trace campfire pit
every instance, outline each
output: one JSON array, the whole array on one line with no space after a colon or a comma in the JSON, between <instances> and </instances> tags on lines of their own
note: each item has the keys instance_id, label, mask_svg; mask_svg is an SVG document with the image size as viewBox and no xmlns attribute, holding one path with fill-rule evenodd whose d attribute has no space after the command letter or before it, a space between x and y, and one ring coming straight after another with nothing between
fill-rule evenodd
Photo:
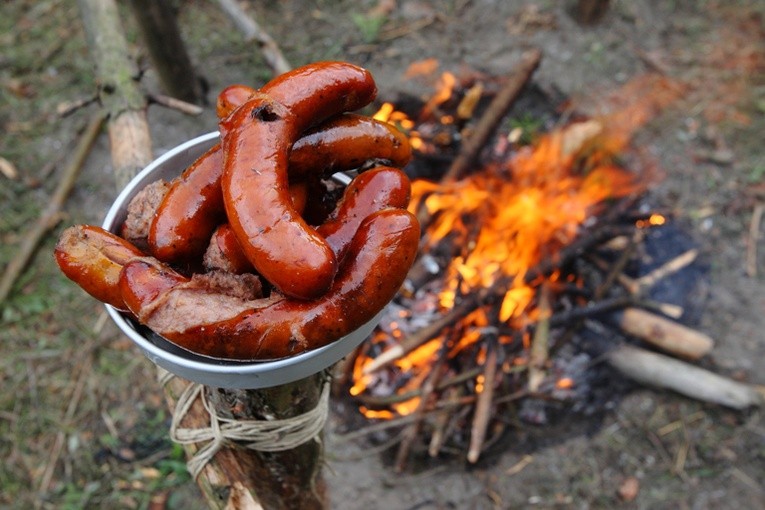
<instances>
[{"instance_id":1,"label":"campfire pit","mask_svg":"<svg viewBox=\"0 0 765 510\"><path fill-rule=\"evenodd\" d=\"M440 89L416 110L387 102L376 115L408 131L416 155L408 170L413 177L426 176L414 182L412 208L423 224L422 252L397 300L389 307L373 336L342 364L336 384L366 418L375 422L348 437L388 431L383 447L398 446L394 468L402 471L413 449L434 457L451 451L475 463L515 419L534 424L545 424L550 407L564 402L575 407L585 401L591 388L593 365L603 360L639 381L642 376L629 372L642 363L642 353L620 347L638 340L685 359L698 360L712 348L712 339L681 324L697 315L704 299L698 296L705 275L694 244L668 216L648 204L644 193L659 175L650 157L628 146L633 132L677 97L681 89L660 76L639 76L603 103L611 110L600 116L584 116L574 110L553 110L556 115L516 116L512 123L498 126L537 64L528 58L488 102L486 90L497 89L495 79L475 73L463 79L447 73L439 79ZM650 291L684 270L681 280L692 284L673 299ZM657 231L676 231L669 245L685 247L679 253L644 242ZM746 395L743 408L762 398L749 388L735 388ZM735 407L741 403L716 396L707 399ZM663 366L663 358L651 359L648 365ZM669 386L683 392L682 384Z\"/></svg>"}]
</instances>

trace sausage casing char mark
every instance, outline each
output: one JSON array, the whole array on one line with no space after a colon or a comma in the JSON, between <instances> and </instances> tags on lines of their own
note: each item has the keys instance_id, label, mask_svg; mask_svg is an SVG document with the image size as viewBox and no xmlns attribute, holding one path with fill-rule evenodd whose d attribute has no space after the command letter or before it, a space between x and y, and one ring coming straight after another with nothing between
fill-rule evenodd
<instances>
[{"instance_id":1,"label":"sausage casing char mark","mask_svg":"<svg viewBox=\"0 0 765 510\"><path fill-rule=\"evenodd\" d=\"M231 316L236 312L218 308L219 319L215 321L188 323L197 315L189 312L196 301L190 305L177 304L182 300L171 298L178 281L184 278L167 267L141 260L129 263L121 274L120 285L125 302L141 321L167 339L193 352L217 358L245 360L281 358L323 346L348 334L373 318L394 296L403 282L416 254L419 240L419 225L413 215L403 209L385 209L369 216L360 226L350 245L348 258L328 292L319 299L312 301L284 298L273 300L259 300L248 309ZM142 289L171 288L161 296ZM173 302L175 307L161 305Z\"/></svg>"},{"instance_id":2,"label":"sausage casing char mark","mask_svg":"<svg viewBox=\"0 0 765 510\"><path fill-rule=\"evenodd\" d=\"M338 113L359 108L369 103L376 93L376 86L368 71L349 64L337 63L321 63L307 66L281 76L265 86L221 122L224 169L221 183L227 216L246 256L261 275L286 295L301 299L314 299L326 292L337 272L337 261L331 247L302 218L293 207L288 192L288 157L292 144L306 128Z\"/></svg>"},{"instance_id":3,"label":"sausage casing char mark","mask_svg":"<svg viewBox=\"0 0 765 510\"><path fill-rule=\"evenodd\" d=\"M317 232L322 235L333 250L338 260L343 261L354 235L362 221L372 213L390 207L403 209L407 207L410 201L411 187L409 179L402 170L392 167L379 167L357 175L349 184L336 208L327 220L317 228Z\"/></svg>"},{"instance_id":4,"label":"sausage casing char mark","mask_svg":"<svg viewBox=\"0 0 765 510\"><path fill-rule=\"evenodd\" d=\"M216 145L200 157L175 180L160 204L150 226L148 239L149 249L156 258L169 263L176 263L198 260L207 248L212 231L225 219L225 212L220 184L220 177L223 166L223 156L220 150L220 145Z\"/></svg>"},{"instance_id":5,"label":"sausage casing char mark","mask_svg":"<svg viewBox=\"0 0 765 510\"><path fill-rule=\"evenodd\" d=\"M339 113L357 110L372 102L377 94L376 84L371 74L366 69L344 62L335 62L329 61L309 64L278 76L263 86L260 91L286 107L294 117L295 127L299 133L312 126Z\"/></svg>"},{"instance_id":6,"label":"sausage casing char mark","mask_svg":"<svg viewBox=\"0 0 765 510\"><path fill-rule=\"evenodd\" d=\"M89 294L99 300L121 310L127 310L118 287L119 276L123 266L130 261L146 257L143 253L127 241L97 226L80 225L67 228L61 235L54 251L56 262L63 273Z\"/></svg>"}]
</instances>

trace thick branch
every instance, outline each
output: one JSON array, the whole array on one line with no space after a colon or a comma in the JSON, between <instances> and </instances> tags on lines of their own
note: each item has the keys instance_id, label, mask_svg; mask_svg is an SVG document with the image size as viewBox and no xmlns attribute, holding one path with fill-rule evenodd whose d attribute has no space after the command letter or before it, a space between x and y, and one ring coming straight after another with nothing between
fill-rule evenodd
<instances>
[{"instance_id":1,"label":"thick branch","mask_svg":"<svg viewBox=\"0 0 765 510\"><path fill-rule=\"evenodd\" d=\"M109 118L108 128L116 183L118 189L122 189L136 173L152 160L151 139L146 114L146 98L140 89L136 80L138 75L137 67L130 57L116 3L112 0L80 0L78 1L91 56L94 61L100 101Z\"/></svg>"},{"instance_id":2,"label":"thick branch","mask_svg":"<svg viewBox=\"0 0 765 510\"><path fill-rule=\"evenodd\" d=\"M181 36L173 7L168 0L131 0L130 5L137 21L150 56L164 88L173 97L191 103L199 103L203 98L201 83L197 76Z\"/></svg>"}]
</instances>

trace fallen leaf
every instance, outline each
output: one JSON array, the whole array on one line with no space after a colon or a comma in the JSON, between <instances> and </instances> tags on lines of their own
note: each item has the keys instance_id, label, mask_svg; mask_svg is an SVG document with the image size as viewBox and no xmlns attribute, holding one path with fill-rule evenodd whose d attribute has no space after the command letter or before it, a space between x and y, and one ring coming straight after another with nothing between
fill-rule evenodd
<instances>
[{"instance_id":1,"label":"fallen leaf","mask_svg":"<svg viewBox=\"0 0 765 510\"><path fill-rule=\"evenodd\" d=\"M622 483L618 490L618 494L621 499L626 502L630 502L634 500L637 496L639 491L639 480L635 477L627 477Z\"/></svg>"}]
</instances>

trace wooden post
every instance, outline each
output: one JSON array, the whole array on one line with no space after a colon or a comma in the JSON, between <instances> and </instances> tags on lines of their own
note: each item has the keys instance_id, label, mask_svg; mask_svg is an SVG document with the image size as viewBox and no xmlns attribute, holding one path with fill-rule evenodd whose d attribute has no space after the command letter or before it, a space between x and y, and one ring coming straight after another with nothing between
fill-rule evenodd
<instances>
[{"instance_id":1,"label":"wooden post","mask_svg":"<svg viewBox=\"0 0 765 510\"><path fill-rule=\"evenodd\" d=\"M130 58L115 0L78 0L91 55L94 60L101 104L109 117L108 129L111 143L111 152L117 189L121 190L137 172L153 160L151 142L146 114L147 101L137 84L138 73L135 64ZM322 485L320 481L321 452L317 442L310 442L285 452L261 453L237 447L223 447L204 469L196 480L210 508L257 508L280 509L295 508L316 509L324 506ZM293 383L265 390L221 390L205 388L216 405L216 412L221 415L285 418L297 415L314 406L321 391L323 373ZM210 416L198 399L186 415L185 426L209 426ZM164 386L169 409L173 412L179 396L189 383L176 377ZM186 451L191 457L198 449L195 445L187 445Z\"/></svg>"},{"instance_id":2,"label":"wooden post","mask_svg":"<svg viewBox=\"0 0 765 510\"><path fill-rule=\"evenodd\" d=\"M204 99L201 81L195 71L181 36L173 6L168 0L130 0L130 5L137 21L150 56L155 68L166 91L171 96L192 103L201 103Z\"/></svg>"}]
</instances>

